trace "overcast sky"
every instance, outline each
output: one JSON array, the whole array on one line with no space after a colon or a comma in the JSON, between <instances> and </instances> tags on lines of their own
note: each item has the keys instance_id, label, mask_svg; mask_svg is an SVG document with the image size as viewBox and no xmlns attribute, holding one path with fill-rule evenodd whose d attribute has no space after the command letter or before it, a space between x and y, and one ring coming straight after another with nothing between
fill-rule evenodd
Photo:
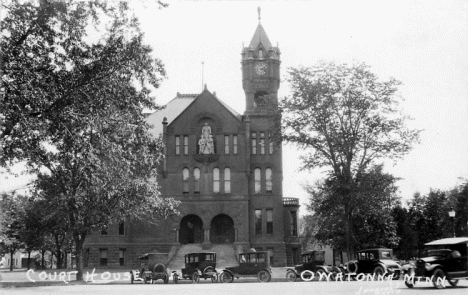
<instances>
[{"instance_id":1,"label":"overcast sky","mask_svg":"<svg viewBox=\"0 0 468 295\"><path fill-rule=\"evenodd\" d=\"M204 81L211 92L216 91L219 98L243 115L245 107L245 96L242 88L240 55L243 44L248 45L258 24L257 6L261 6L261 22L272 44L278 44L282 53L281 60L282 81L286 78L287 68L312 65L320 60L334 60L338 62L364 62L371 66L371 70L383 79L394 77L403 82L399 93L405 100L402 106L406 113L415 119L408 124L413 128L424 129L421 135L421 144L415 146L413 151L395 165L387 164L385 170L403 179L397 183L403 198L408 199L417 191L426 194L430 188L446 190L461 183L460 177L468 178L468 1L268 1L203 0L199 1L165 1L171 3L168 8L160 9L150 1L131 1L144 31L146 42L154 48L154 56L160 58L165 65L168 77L154 93L158 104L165 104L179 93L200 93L202 88L202 62L204 62ZM301 185L306 182L313 182L325 175L317 171L297 171L300 165L298 152L294 147L286 146L283 151L284 171L284 197L300 197L303 203L308 199ZM279 93L280 98L289 94L288 84L283 81Z\"/></svg>"}]
</instances>

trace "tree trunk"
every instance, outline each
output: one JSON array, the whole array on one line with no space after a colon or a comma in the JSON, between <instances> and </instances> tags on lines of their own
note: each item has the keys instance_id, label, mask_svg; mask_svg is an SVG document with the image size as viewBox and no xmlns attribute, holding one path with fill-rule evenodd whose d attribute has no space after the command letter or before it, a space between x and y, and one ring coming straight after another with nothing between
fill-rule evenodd
<instances>
[{"instance_id":1,"label":"tree trunk","mask_svg":"<svg viewBox=\"0 0 468 295\"><path fill-rule=\"evenodd\" d=\"M52 250L51 252L50 261L50 267L52 270L53 266L53 259L54 255Z\"/></svg>"},{"instance_id":2,"label":"tree trunk","mask_svg":"<svg viewBox=\"0 0 468 295\"><path fill-rule=\"evenodd\" d=\"M74 240L75 240L76 253L75 258L76 256L76 271L77 269L76 280L79 281L83 281L83 246L85 238L85 237L79 234L75 234Z\"/></svg>"},{"instance_id":3,"label":"tree trunk","mask_svg":"<svg viewBox=\"0 0 468 295\"><path fill-rule=\"evenodd\" d=\"M68 266L67 259L67 251L64 251L64 267L66 270Z\"/></svg>"},{"instance_id":4,"label":"tree trunk","mask_svg":"<svg viewBox=\"0 0 468 295\"><path fill-rule=\"evenodd\" d=\"M41 257L42 255L41 260L41 269L45 269L45 256L44 258L45 254L45 249L42 249L41 252Z\"/></svg>"},{"instance_id":5,"label":"tree trunk","mask_svg":"<svg viewBox=\"0 0 468 295\"><path fill-rule=\"evenodd\" d=\"M28 255L27 266L27 270L30 270L30 266L31 254L31 250L28 250Z\"/></svg>"},{"instance_id":6,"label":"tree trunk","mask_svg":"<svg viewBox=\"0 0 468 295\"><path fill-rule=\"evenodd\" d=\"M14 252L15 252L12 248L10 251L10 271L13 271L13 266L14 260L13 256L14 258Z\"/></svg>"},{"instance_id":7,"label":"tree trunk","mask_svg":"<svg viewBox=\"0 0 468 295\"><path fill-rule=\"evenodd\" d=\"M346 247L347 251L348 261L354 259L354 254L353 237L352 218L351 211L349 207L349 205L346 201L345 206L345 212L346 232Z\"/></svg>"}]
</instances>

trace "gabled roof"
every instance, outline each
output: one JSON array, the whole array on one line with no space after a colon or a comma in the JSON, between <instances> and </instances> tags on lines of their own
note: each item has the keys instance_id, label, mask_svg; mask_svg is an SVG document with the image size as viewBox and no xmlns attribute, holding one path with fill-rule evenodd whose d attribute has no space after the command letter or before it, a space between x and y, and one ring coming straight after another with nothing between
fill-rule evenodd
<instances>
[{"instance_id":1,"label":"gabled roof","mask_svg":"<svg viewBox=\"0 0 468 295\"><path fill-rule=\"evenodd\" d=\"M163 131L163 127L162 123L164 118L167 118L168 125L175 121L196 99L202 96L207 95L212 97L224 107L226 108L229 113L230 113L240 121L242 121L242 116L224 102L220 100L214 95L206 89L200 94L183 94L177 93L177 96L165 105L163 109L154 112L147 116L146 120L148 124L152 125L150 132L156 138L160 136Z\"/></svg>"},{"instance_id":2,"label":"gabled roof","mask_svg":"<svg viewBox=\"0 0 468 295\"><path fill-rule=\"evenodd\" d=\"M177 96L165 105L163 109L156 111L152 113L147 116L146 120L148 124L152 125L150 132L152 134L157 138L163 131L163 127L162 123L164 118L167 118L167 122L170 123L184 110L189 106L198 95L199 94L183 94L177 93Z\"/></svg>"},{"instance_id":3,"label":"gabled roof","mask_svg":"<svg viewBox=\"0 0 468 295\"><path fill-rule=\"evenodd\" d=\"M270 47L272 47L271 43L265 31L260 23L259 23L257 27L253 37L250 43L249 47L253 49L256 49L260 43L263 45L266 50L269 50Z\"/></svg>"},{"instance_id":4,"label":"gabled roof","mask_svg":"<svg viewBox=\"0 0 468 295\"><path fill-rule=\"evenodd\" d=\"M467 243L468 241L468 237L457 237L455 238L447 238L433 241L425 244L426 246L441 245L450 245L463 243Z\"/></svg>"}]
</instances>

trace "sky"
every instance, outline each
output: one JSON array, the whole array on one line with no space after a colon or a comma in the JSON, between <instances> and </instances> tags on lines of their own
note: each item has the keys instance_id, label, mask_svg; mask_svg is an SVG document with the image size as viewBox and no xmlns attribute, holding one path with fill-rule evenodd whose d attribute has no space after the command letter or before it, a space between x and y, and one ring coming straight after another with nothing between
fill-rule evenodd
<instances>
[{"instance_id":1,"label":"sky","mask_svg":"<svg viewBox=\"0 0 468 295\"><path fill-rule=\"evenodd\" d=\"M281 51L281 64L282 80L278 97L289 96L289 87L286 81L288 68L302 66L310 66L321 60L332 60L345 63L364 62L382 79L394 77L403 83L398 94L404 99L401 106L405 113L414 119L407 124L412 128L423 129L420 144L415 145L412 151L396 163L385 162L385 170L402 179L397 182L399 193L404 201L410 199L415 192L426 194L431 188L445 190L451 189L468 179L468 1L318 1L280 0L248 1L232 0L168 1L169 7L161 9L152 1L131 1L145 35L145 42L153 48L153 55L163 61L167 74L160 87L152 91L157 103L163 105L180 93L200 93L203 84L220 99L240 113L245 113L245 99L241 78L241 49L249 44L259 21L257 8L261 6L261 23L273 45L278 45ZM285 145L283 151L283 197L298 197L304 205L308 197L302 186L307 183L313 183L326 175L319 169L308 171L300 171L299 151L293 146ZM10 177L4 188L19 186L26 180Z\"/></svg>"}]
</instances>

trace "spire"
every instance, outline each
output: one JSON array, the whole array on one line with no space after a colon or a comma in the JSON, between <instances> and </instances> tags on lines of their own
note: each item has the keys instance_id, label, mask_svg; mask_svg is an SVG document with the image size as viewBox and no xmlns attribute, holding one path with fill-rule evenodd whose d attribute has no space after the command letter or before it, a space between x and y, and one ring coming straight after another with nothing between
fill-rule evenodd
<instances>
[{"instance_id":1,"label":"spire","mask_svg":"<svg viewBox=\"0 0 468 295\"><path fill-rule=\"evenodd\" d=\"M259 23L253 37L250 43L249 47L255 50L258 46L261 43L266 50L267 50L272 46L266 33L259 21Z\"/></svg>"}]
</instances>

